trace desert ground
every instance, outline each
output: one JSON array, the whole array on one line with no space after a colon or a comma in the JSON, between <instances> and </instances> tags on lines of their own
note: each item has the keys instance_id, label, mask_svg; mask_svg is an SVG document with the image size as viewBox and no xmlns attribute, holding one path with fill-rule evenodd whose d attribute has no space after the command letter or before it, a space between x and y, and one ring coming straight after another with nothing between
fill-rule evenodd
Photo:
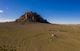
<instances>
[{"instance_id":1,"label":"desert ground","mask_svg":"<svg viewBox=\"0 0 80 51\"><path fill-rule=\"evenodd\" d=\"M0 51L80 51L80 25L67 25L53 24L36 23L19 24L15 23L0 23Z\"/></svg>"}]
</instances>

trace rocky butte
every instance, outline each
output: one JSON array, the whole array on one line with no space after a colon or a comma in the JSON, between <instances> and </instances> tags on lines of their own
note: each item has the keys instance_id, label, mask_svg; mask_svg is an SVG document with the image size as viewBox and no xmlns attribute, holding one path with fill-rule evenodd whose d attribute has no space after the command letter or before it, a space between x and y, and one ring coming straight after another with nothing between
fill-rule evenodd
<instances>
[{"instance_id":1,"label":"rocky butte","mask_svg":"<svg viewBox=\"0 0 80 51\"><path fill-rule=\"evenodd\" d=\"M38 13L30 11L31 12L25 12L25 14L23 14L20 18L15 21L15 22L20 23L30 23L28 22L35 23L49 23L49 22L41 17Z\"/></svg>"}]
</instances>

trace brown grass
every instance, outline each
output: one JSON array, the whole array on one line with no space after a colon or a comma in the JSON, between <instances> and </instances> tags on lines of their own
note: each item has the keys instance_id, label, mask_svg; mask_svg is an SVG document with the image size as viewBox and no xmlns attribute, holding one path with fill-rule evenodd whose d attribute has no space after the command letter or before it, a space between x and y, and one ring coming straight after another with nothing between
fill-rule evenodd
<instances>
[{"instance_id":1,"label":"brown grass","mask_svg":"<svg viewBox=\"0 0 80 51\"><path fill-rule=\"evenodd\" d=\"M30 23L23 25L22 25L14 23L3 23L5 24L0 24L0 51L80 51L80 26L78 25L55 25L53 24L54 25L50 24L37 23L33 24L35 23L28 24ZM52 33L56 34L57 37L55 39L53 36L53 41L51 35Z\"/></svg>"}]
</instances>

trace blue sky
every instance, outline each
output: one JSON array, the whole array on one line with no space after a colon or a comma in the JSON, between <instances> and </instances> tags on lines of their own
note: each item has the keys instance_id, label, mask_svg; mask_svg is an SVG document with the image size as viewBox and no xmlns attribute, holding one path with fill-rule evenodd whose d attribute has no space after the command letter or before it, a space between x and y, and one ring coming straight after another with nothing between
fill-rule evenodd
<instances>
[{"instance_id":1,"label":"blue sky","mask_svg":"<svg viewBox=\"0 0 80 51\"><path fill-rule=\"evenodd\" d=\"M42 16L44 16L42 17L48 20L48 21L52 23L65 24L80 24L80 0L0 0L0 22L11 21L12 21L18 18L23 14L24 14L25 11L33 11L38 13Z\"/></svg>"}]
</instances>

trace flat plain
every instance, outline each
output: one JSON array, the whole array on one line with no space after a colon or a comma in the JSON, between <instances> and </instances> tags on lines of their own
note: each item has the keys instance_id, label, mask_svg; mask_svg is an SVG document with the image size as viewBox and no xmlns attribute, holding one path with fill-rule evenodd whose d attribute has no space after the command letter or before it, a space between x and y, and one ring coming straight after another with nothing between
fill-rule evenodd
<instances>
[{"instance_id":1,"label":"flat plain","mask_svg":"<svg viewBox=\"0 0 80 51\"><path fill-rule=\"evenodd\" d=\"M37 23L18 24L16 23L0 23L0 51L80 51L80 25L66 25L52 24ZM53 35L55 36L52 36Z\"/></svg>"}]
</instances>

